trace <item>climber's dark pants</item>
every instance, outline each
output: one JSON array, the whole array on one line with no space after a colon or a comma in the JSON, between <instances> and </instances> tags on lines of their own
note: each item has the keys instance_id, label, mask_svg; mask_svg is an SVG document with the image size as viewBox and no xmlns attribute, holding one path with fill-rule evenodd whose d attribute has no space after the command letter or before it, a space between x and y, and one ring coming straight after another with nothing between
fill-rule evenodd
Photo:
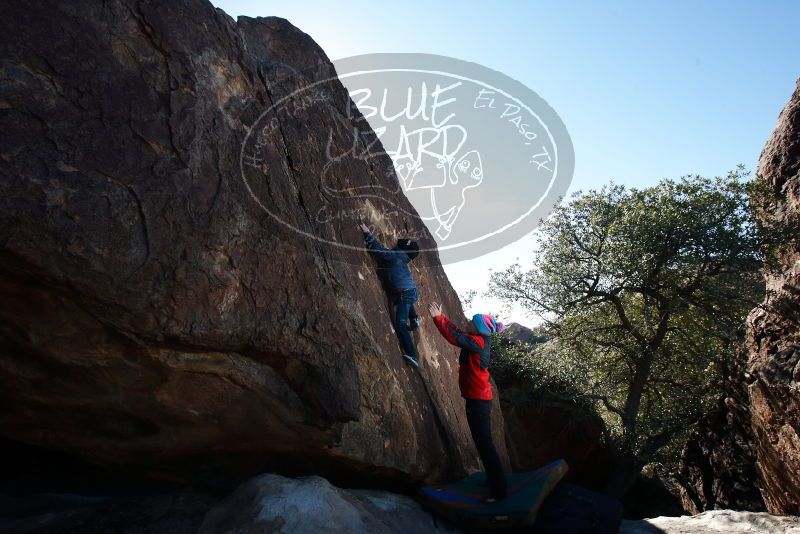
<instances>
[{"instance_id":1,"label":"climber's dark pants","mask_svg":"<svg viewBox=\"0 0 800 534\"><path fill-rule=\"evenodd\" d=\"M490 495L495 498L505 498L507 489L503 466L492 439L491 428L491 420L492 400L482 400L466 399L466 415L472 437L484 466L490 491Z\"/></svg>"},{"instance_id":2,"label":"climber's dark pants","mask_svg":"<svg viewBox=\"0 0 800 534\"><path fill-rule=\"evenodd\" d=\"M409 318L418 317L413 305L419 297L417 290L412 288L394 294L394 302L396 306L394 327L402 346L404 353L418 360L418 355L411 335L409 331Z\"/></svg>"}]
</instances>

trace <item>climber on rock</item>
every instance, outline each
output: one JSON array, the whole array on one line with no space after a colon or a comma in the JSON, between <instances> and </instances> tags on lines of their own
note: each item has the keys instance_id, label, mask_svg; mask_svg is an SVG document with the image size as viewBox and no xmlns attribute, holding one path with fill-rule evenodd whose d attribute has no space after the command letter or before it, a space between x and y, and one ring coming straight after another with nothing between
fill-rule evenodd
<instances>
[{"instance_id":1,"label":"climber on rock","mask_svg":"<svg viewBox=\"0 0 800 534\"><path fill-rule=\"evenodd\" d=\"M483 463L490 491L490 501L497 500L507 497L507 485L501 460L493 442L491 430L492 390L489 380L490 376L488 370L491 346L491 334L503 331L504 325L496 321L491 315L477 314L472 317L468 333L458 329L442 312L442 305L433 302L429 307L429 311L438 329L448 342L461 348L459 360L459 388L464 399L467 419L473 440Z\"/></svg>"},{"instance_id":2,"label":"climber on rock","mask_svg":"<svg viewBox=\"0 0 800 534\"><path fill-rule=\"evenodd\" d=\"M405 238L398 239L397 246L391 250L384 247L372 234L367 226L361 222L360 227L363 232L367 247L383 264L387 274L390 296L395 307L394 327L399 338L404 352L403 357L407 363L415 368L419 367L419 358L410 331L415 330L419 325L419 319L413 304L418 300L419 296L408 265L418 254L418 246L415 241Z\"/></svg>"}]
</instances>

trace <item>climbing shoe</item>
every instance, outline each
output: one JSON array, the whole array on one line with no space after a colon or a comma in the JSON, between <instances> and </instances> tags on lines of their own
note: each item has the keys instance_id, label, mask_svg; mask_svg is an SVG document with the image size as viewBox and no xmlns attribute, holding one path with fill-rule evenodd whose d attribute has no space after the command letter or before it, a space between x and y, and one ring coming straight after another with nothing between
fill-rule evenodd
<instances>
[{"instance_id":1,"label":"climbing shoe","mask_svg":"<svg viewBox=\"0 0 800 534\"><path fill-rule=\"evenodd\" d=\"M415 368L419 368L419 363L417 359L410 356L404 353L403 357L409 365L413 366Z\"/></svg>"},{"instance_id":2,"label":"climbing shoe","mask_svg":"<svg viewBox=\"0 0 800 534\"><path fill-rule=\"evenodd\" d=\"M419 328L420 324L420 321L418 317L415 317L411 319L410 318L409 331L413 331Z\"/></svg>"}]
</instances>

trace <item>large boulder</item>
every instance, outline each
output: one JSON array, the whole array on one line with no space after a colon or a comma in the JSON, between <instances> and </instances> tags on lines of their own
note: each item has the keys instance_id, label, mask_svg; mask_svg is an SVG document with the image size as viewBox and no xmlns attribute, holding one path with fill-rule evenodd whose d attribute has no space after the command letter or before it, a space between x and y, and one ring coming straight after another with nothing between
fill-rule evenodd
<instances>
[{"instance_id":1,"label":"large boulder","mask_svg":"<svg viewBox=\"0 0 800 534\"><path fill-rule=\"evenodd\" d=\"M765 274L767 294L763 304L752 311L748 319L747 339L750 407L761 490L768 510L773 513L800 514L800 241L796 240L800 232L800 81L797 88L779 117L776 128L761 154L757 174L768 190L760 201L759 209L762 220L790 238L778 251L777 266L767 268Z\"/></svg>"},{"instance_id":2,"label":"large boulder","mask_svg":"<svg viewBox=\"0 0 800 534\"><path fill-rule=\"evenodd\" d=\"M102 3L88 1L8 3L0 20L0 290L0 433L14 440L67 451L99 463L215 480L224 475L236 479L267 470L437 481L479 468L457 385L457 355L426 319L416 336L423 366L416 372L403 363L375 262L363 249L358 217L374 223L385 241L411 233L431 247L429 234L402 192L391 161L339 82L328 58L311 38L281 18L231 18L204 0L113 0ZM420 306L439 300L454 318L464 314L435 253L422 255L411 265L421 293ZM243 174L239 156L248 142L258 150ZM495 409L496 442L505 456L501 410ZM274 103L290 103L266 116L266 124L257 122ZM332 159L328 150L359 146ZM289 96L308 87L317 88L302 98ZM322 211L350 216L319 218ZM365 146L377 147L376 153L365 156Z\"/></svg>"},{"instance_id":3,"label":"large boulder","mask_svg":"<svg viewBox=\"0 0 800 534\"><path fill-rule=\"evenodd\" d=\"M365 490L349 490L336 487L323 478L315 476L294 479L268 474L248 480L206 514L198 534L257 534L266 532L287 534L312 532L338 534L343 533L405 534L412 532L420 533L459 532L456 528L445 525L436 520L409 497L383 491Z\"/></svg>"},{"instance_id":4,"label":"large boulder","mask_svg":"<svg viewBox=\"0 0 800 534\"><path fill-rule=\"evenodd\" d=\"M676 477L683 509L693 515L709 510L722 509L748 510L757 512L765 510L764 502L757 485L756 455L749 404L749 399L744 367L747 355L745 350L741 350L728 371L722 387L725 393L713 408L701 418L683 448Z\"/></svg>"},{"instance_id":5,"label":"large boulder","mask_svg":"<svg viewBox=\"0 0 800 534\"><path fill-rule=\"evenodd\" d=\"M610 476L614 450L605 439L605 424L597 414L568 401L541 395L534 397L521 387L503 388L501 405L506 426L506 440L511 466L516 471L532 471L558 459L565 459L570 468L564 479L597 491L603 491Z\"/></svg>"},{"instance_id":6,"label":"large boulder","mask_svg":"<svg viewBox=\"0 0 800 534\"><path fill-rule=\"evenodd\" d=\"M800 518L742 511L726 510L714 510L691 516L669 517L657 517L650 519L634 521L623 521L618 534L720 534L753 533L800 534Z\"/></svg>"},{"instance_id":7,"label":"large boulder","mask_svg":"<svg viewBox=\"0 0 800 534\"><path fill-rule=\"evenodd\" d=\"M683 450L678 475L682 501L686 510L695 513L717 508L732 508L758 511L765 508L772 513L800 513L800 395L797 390L800 376L800 251L796 237L800 232L800 81L798 87L779 117L776 128L762 152L756 178L761 186L753 198L753 204L763 223L785 238L773 251L765 269L766 293L765 301L749 314L743 347L729 372L724 385L725 394L714 408L702 418Z\"/></svg>"}]
</instances>

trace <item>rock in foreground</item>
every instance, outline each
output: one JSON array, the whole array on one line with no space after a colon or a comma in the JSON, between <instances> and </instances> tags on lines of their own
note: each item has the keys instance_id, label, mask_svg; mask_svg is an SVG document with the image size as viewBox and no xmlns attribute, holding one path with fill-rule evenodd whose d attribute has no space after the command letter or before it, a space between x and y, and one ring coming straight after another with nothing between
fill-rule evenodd
<instances>
[{"instance_id":1,"label":"rock in foreground","mask_svg":"<svg viewBox=\"0 0 800 534\"><path fill-rule=\"evenodd\" d=\"M232 494L207 513L198 534L223 534L227 533L250 534L273 532L285 534L313 532L337 534L348 533L359 533L390 534L459 532L437 522L411 498L382 491L348 490L337 488L324 479L316 476L294 479L269 474L259 476L244 483Z\"/></svg>"},{"instance_id":2,"label":"rock in foreground","mask_svg":"<svg viewBox=\"0 0 800 534\"><path fill-rule=\"evenodd\" d=\"M660 517L637 521L623 521L619 534L719 534L752 533L775 534L800 534L800 518L791 516L779 516L766 513L748 512L740 512L728 510L715 510L692 516L670 517Z\"/></svg>"}]
</instances>

